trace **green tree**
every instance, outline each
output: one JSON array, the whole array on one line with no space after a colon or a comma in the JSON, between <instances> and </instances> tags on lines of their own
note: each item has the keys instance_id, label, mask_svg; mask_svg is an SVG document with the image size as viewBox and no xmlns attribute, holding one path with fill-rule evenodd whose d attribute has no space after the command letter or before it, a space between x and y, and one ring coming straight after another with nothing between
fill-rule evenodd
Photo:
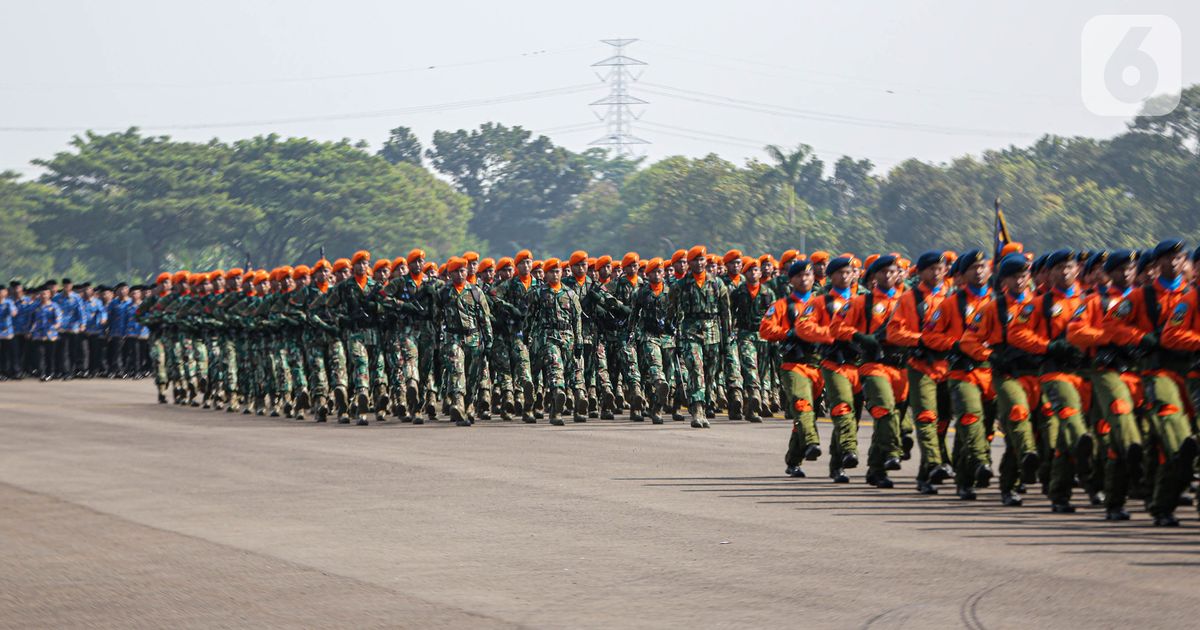
<instances>
[{"instance_id":1,"label":"green tree","mask_svg":"<svg viewBox=\"0 0 1200 630\"><path fill-rule=\"evenodd\" d=\"M393 165L404 162L418 166L422 166L422 146L409 127L401 126L391 130L387 139L377 154Z\"/></svg>"},{"instance_id":2,"label":"green tree","mask_svg":"<svg viewBox=\"0 0 1200 630\"><path fill-rule=\"evenodd\" d=\"M45 186L29 182L19 182L17 174L10 171L0 172L0 250L3 254L3 261L0 265L1 281L15 278L31 281L49 275L52 271L51 258L33 228L34 218L54 194L53 190Z\"/></svg>"}]
</instances>

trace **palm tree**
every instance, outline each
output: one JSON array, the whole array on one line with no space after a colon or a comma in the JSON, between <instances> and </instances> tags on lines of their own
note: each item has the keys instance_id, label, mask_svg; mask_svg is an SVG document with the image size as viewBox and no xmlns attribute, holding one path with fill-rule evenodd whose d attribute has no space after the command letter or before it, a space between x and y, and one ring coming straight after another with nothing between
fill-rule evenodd
<instances>
[{"instance_id":1,"label":"palm tree","mask_svg":"<svg viewBox=\"0 0 1200 630\"><path fill-rule=\"evenodd\" d=\"M788 204L788 226L794 225L797 196L797 190L803 182L805 171L805 163L812 154L812 147L805 144L799 144L795 150L789 153L777 145L769 145L764 149L774 163L773 168L767 173L766 178L770 183L781 187L786 193Z\"/></svg>"}]
</instances>

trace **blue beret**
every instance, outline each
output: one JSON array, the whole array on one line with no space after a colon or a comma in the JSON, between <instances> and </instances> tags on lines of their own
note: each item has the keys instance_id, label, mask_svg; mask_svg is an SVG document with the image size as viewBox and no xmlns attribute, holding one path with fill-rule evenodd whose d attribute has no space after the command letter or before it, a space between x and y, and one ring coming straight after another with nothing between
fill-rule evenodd
<instances>
[{"instance_id":1,"label":"blue beret","mask_svg":"<svg viewBox=\"0 0 1200 630\"><path fill-rule=\"evenodd\" d=\"M945 260L943 252L933 251L927 251L919 256L916 263L917 270L922 271Z\"/></svg>"},{"instance_id":2,"label":"blue beret","mask_svg":"<svg viewBox=\"0 0 1200 630\"><path fill-rule=\"evenodd\" d=\"M881 256L872 263L866 271L865 277L868 279L878 272L895 264L897 259L894 255L889 254Z\"/></svg>"},{"instance_id":3,"label":"blue beret","mask_svg":"<svg viewBox=\"0 0 1200 630\"><path fill-rule=\"evenodd\" d=\"M1153 250L1152 259L1154 261L1166 256L1172 256L1185 250L1183 241L1179 239L1168 239L1159 243Z\"/></svg>"},{"instance_id":4,"label":"blue beret","mask_svg":"<svg viewBox=\"0 0 1200 630\"><path fill-rule=\"evenodd\" d=\"M850 258L845 256L831 259L826 266L825 273L828 276L846 267L850 266L851 262Z\"/></svg>"},{"instance_id":5,"label":"blue beret","mask_svg":"<svg viewBox=\"0 0 1200 630\"><path fill-rule=\"evenodd\" d=\"M1018 274L1030 268L1030 264L1023 254L1019 253L1011 253L1002 258L997 268L997 278L1001 279Z\"/></svg>"},{"instance_id":6,"label":"blue beret","mask_svg":"<svg viewBox=\"0 0 1200 630\"><path fill-rule=\"evenodd\" d=\"M1137 250L1121 249L1113 252L1107 256L1103 264L1103 268L1106 273L1111 273L1123 265L1137 261L1139 256Z\"/></svg>"},{"instance_id":7,"label":"blue beret","mask_svg":"<svg viewBox=\"0 0 1200 630\"><path fill-rule=\"evenodd\" d=\"M965 273L970 267L979 262L987 258L980 249L972 249L960 255L956 262L959 273Z\"/></svg>"},{"instance_id":8,"label":"blue beret","mask_svg":"<svg viewBox=\"0 0 1200 630\"><path fill-rule=\"evenodd\" d=\"M1036 273L1040 272L1044 266L1048 254L1043 254L1033 259L1031 266L1031 272Z\"/></svg>"},{"instance_id":9,"label":"blue beret","mask_svg":"<svg viewBox=\"0 0 1200 630\"><path fill-rule=\"evenodd\" d=\"M810 261L806 259L807 260L798 260L791 263L788 268L788 277L789 279L798 274L803 272L810 267Z\"/></svg>"},{"instance_id":10,"label":"blue beret","mask_svg":"<svg viewBox=\"0 0 1200 630\"><path fill-rule=\"evenodd\" d=\"M1076 258L1076 253L1068 249L1061 249L1047 254L1043 263L1043 268L1047 270L1051 269L1056 266Z\"/></svg>"},{"instance_id":11,"label":"blue beret","mask_svg":"<svg viewBox=\"0 0 1200 630\"><path fill-rule=\"evenodd\" d=\"M1153 250L1143 250L1139 252L1137 262L1137 269L1138 273L1142 273L1148 266L1154 262Z\"/></svg>"},{"instance_id":12,"label":"blue beret","mask_svg":"<svg viewBox=\"0 0 1200 630\"><path fill-rule=\"evenodd\" d=\"M1104 264L1108 257L1107 251L1098 251L1088 252L1085 264L1084 265L1084 274L1091 273L1096 268Z\"/></svg>"}]
</instances>

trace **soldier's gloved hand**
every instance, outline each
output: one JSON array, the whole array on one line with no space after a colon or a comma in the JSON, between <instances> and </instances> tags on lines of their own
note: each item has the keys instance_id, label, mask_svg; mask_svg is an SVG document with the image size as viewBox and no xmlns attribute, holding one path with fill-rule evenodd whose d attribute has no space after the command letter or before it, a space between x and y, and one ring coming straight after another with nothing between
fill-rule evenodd
<instances>
[{"instance_id":1,"label":"soldier's gloved hand","mask_svg":"<svg viewBox=\"0 0 1200 630\"><path fill-rule=\"evenodd\" d=\"M880 350L882 346L879 341L875 336L862 333L855 333L853 336L853 341L865 350Z\"/></svg>"},{"instance_id":2,"label":"soldier's gloved hand","mask_svg":"<svg viewBox=\"0 0 1200 630\"><path fill-rule=\"evenodd\" d=\"M1138 349L1145 351L1152 351L1158 348L1160 343L1158 335L1152 332L1151 332L1144 335L1138 345Z\"/></svg>"},{"instance_id":3,"label":"soldier's gloved hand","mask_svg":"<svg viewBox=\"0 0 1200 630\"><path fill-rule=\"evenodd\" d=\"M1068 357L1073 353L1074 347L1065 339L1055 339L1049 343L1047 350L1047 354L1051 356L1063 358Z\"/></svg>"}]
</instances>

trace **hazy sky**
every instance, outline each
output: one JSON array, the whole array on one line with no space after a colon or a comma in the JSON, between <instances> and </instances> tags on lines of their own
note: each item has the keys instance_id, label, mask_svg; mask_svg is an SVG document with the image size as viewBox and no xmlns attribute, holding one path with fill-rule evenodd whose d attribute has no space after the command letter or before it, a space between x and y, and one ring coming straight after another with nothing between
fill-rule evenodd
<instances>
[{"instance_id":1,"label":"hazy sky","mask_svg":"<svg viewBox=\"0 0 1200 630\"><path fill-rule=\"evenodd\" d=\"M1099 13L1162 13L1174 18L1183 33L1184 84L1200 83L1200 2L1005 1L784 1L626 2L502 1L498 2L98 1L0 0L0 168L36 175L28 160L64 150L71 136L85 129L118 130L132 125L185 140L234 139L272 132L326 139L363 139L377 147L395 125L410 125L426 145L434 130L470 128L492 120L545 132L562 145L579 151L604 134L588 104L608 93L589 65L611 54L600 38L640 38L626 53L649 64L631 92L649 101L634 128L650 158L716 152L736 162L762 156L761 145L808 143L830 162L842 154L870 158L884 169L910 156L934 162L1013 143L1026 144L1044 132L1105 137L1122 131L1124 120L1092 116L1079 101L1080 34L1085 21Z\"/></svg>"}]
</instances>

